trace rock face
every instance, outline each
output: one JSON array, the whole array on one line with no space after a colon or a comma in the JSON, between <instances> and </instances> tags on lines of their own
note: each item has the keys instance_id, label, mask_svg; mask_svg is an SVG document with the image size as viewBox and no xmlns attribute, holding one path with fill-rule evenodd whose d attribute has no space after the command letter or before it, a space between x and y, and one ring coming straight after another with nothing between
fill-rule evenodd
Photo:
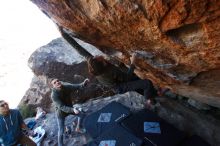
<instances>
[{"instance_id":1,"label":"rock face","mask_svg":"<svg viewBox=\"0 0 220 146\"><path fill-rule=\"evenodd\" d=\"M51 42L46 45L41 47L34 52L30 57L28 61L28 65L37 76L43 75L52 78L56 77L57 78L65 74L65 75L69 77L64 77L67 79L71 79L76 74L80 74L83 76L88 76L87 65L86 67L85 59L76 52L66 41L61 38L58 38L51 41ZM88 51L92 49L94 55L100 54L101 52L99 51L94 47L79 40L78 39L79 44L83 46L84 48L88 49Z\"/></svg>"},{"instance_id":2,"label":"rock face","mask_svg":"<svg viewBox=\"0 0 220 146\"><path fill-rule=\"evenodd\" d=\"M213 106L220 107L220 94L219 90L220 86L220 19L220 0L214 0L210 1L206 0L171 0L167 1L159 0L107 0L81 0L73 1L67 0L63 1L57 0L30 0L34 3L58 25L63 27L68 30L71 31L72 35L85 41L92 44L107 54L113 56L120 61L128 65L131 53L136 52L139 54L138 60L135 65L137 66L136 73L139 77L151 79L157 86L166 87L172 89L175 93L195 99Z\"/></svg>"},{"instance_id":3,"label":"rock face","mask_svg":"<svg viewBox=\"0 0 220 146\"><path fill-rule=\"evenodd\" d=\"M24 105L28 105L32 108L36 109L36 107L42 107L46 112L51 111L51 106L52 100L51 102L50 96L51 92L46 83L46 78L42 76L39 77L35 76L32 79L32 81L29 88L26 92L19 104L20 107Z\"/></svg>"},{"instance_id":4,"label":"rock face","mask_svg":"<svg viewBox=\"0 0 220 146\"><path fill-rule=\"evenodd\" d=\"M203 112L184 104L182 104L183 100L172 100L168 98L163 98L165 99L158 99L160 104L156 107L156 111L159 116L164 119L171 124L176 126L177 128L186 132L191 135L195 134L200 136L207 141L210 145L215 146L216 146L220 145L220 141L218 137L220 136L220 124L219 126L220 119L215 116L213 116L214 114L210 112ZM212 112L219 113L219 110L215 111Z\"/></svg>"},{"instance_id":5,"label":"rock face","mask_svg":"<svg viewBox=\"0 0 220 146\"><path fill-rule=\"evenodd\" d=\"M80 83L86 78L90 78L91 82L86 89L86 91L76 90L71 93L71 97L73 98L73 102L84 102L89 99L97 97L102 96L112 95L112 92L98 83L95 78L91 77L88 72L87 65L82 56L81 56L67 43L61 38L57 38L46 45L41 47L34 52L30 57L28 63L29 66L35 74L32 80L32 82L29 88L19 104L19 105L26 104L30 105L31 107L35 108L39 106L43 108L44 110L49 111L53 110L50 97L51 91L49 85L48 87L47 78L58 78L59 80L71 83ZM91 46L80 41L79 43L83 46L88 49L96 49ZM94 54L101 54L97 51L93 51Z\"/></svg>"},{"instance_id":6,"label":"rock face","mask_svg":"<svg viewBox=\"0 0 220 146\"><path fill-rule=\"evenodd\" d=\"M30 68L33 70L36 76L33 77L32 82L29 89L20 103L20 105L25 104L29 104L32 108L40 107L48 112L53 111L50 96L51 91L46 82L47 82L46 77L51 77L58 78L61 80L73 83L78 83L82 81L87 77L90 77L87 70L87 66L83 58L76 53L61 37L52 41L48 44L37 49L31 56L28 63ZM205 104L175 94L170 91L166 91L165 97L157 97L156 100L158 101L154 109L158 115L176 127L190 134L197 134L214 146L220 144L219 135L220 137L220 125L219 127L220 119L220 111L216 108L211 108ZM86 91L73 91L72 95L73 99L77 99L77 101L82 102L87 115L99 109L114 100L118 101L129 107L133 111L142 109L147 106L144 105L145 101L144 97L135 92L128 92L124 94L118 94L114 96L104 97L112 94L109 90L100 85L95 79L91 78L92 81ZM57 145L57 125L54 112L47 115L46 120L38 121L38 125L42 125L46 129L47 135L42 143L44 146L53 146ZM88 139L87 139L86 135L80 135L74 132L65 136L65 141L66 145L81 145L86 143ZM79 41L79 43L88 50L93 50L94 55L101 53L96 51L96 48L90 46ZM70 126L75 117L69 116L65 125Z\"/></svg>"}]
</instances>

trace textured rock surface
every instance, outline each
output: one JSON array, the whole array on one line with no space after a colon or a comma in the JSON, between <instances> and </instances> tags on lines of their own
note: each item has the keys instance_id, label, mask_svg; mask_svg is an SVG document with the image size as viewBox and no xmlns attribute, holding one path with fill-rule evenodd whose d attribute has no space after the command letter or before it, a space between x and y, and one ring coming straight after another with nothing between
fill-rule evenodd
<instances>
[{"instance_id":1,"label":"textured rock surface","mask_svg":"<svg viewBox=\"0 0 220 146\"><path fill-rule=\"evenodd\" d=\"M51 42L46 45L39 48L34 52L33 52L28 61L28 65L37 76L42 75L44 75L50 77L57 77L57 74L71 74L73 75L77 73L75 72L82 73L82 75L88 74L86 67L86 64L81 62L85 61L85 59L76 52L66 41L61 38L58 38L51 41ZM93 50L93 54L95 55L102 53L94 47L83 42L79 40L78 41L79 43L89 51ZM79 68L83 69L79 71L79 70L75 69L75 71L70 69L71 68L77 68L77 64L78 65L81 66L85 66L85 67L78 67ZM68 77L71 79L71 76ZM69 72L72 71L72 73ZM83 64L81 65L78 64Z\"/></svg>"},{"instance_id":2,"label":"textured rock surface","mask_svg":"<svg viewBox=\"0 0 220 146\"><path fill-rule=\"evenodd\" d=\"M49 111L53 110L51 107L52 100L51 102L50 95L51 91L47 83L47 78L58 78L59 80L71 83L80 83L86 78L90 78L91 82L86 89L86 91L78 90L74 90L71 94L72 99L73 97L73 102L83 102L89 99L101 96L107 96L113 94L109 89L105 88L97 82L94 78L90 76L87 69L87 65L83 58L70 46L61 38L59 38L52 41L46 45L41 47L34 52L30 57L28 63L29 66L35 74L36 76L33 77L32 82L29 88L19 104L19 105L26 104L30 105L34 108L39 106L43 108L44 110ZM88 49L95 49L95 48L84 43L80 41L80 44ZM99 54L99 51L93 51L94 54Z\"/></svg>"},{"instance_id":3,"label":"textured rock surface","mask_svg":"<svg viewBox=\"0 0 220 146\"><path fill-rule=\"evenodd\" d=\"M191 135L195 134L200 136L203 138L213 146L219 146L220 144L220 139L219 141L220 133L220 119L215 116L214 117L212 113L207 112L203 112L191 107L187 105L182 104L182 101L173 100L166 98L162 99L159 99L160 103L156 108L157 113L160 117L164 119L173 125L174 125L179 129L184 131ZM212 111L219 114L219 110L215 111Z\"/></svg>"},{"instance_id":4,"label":"textured rock surface","mask_svg":"<svg viewBox=\"0 0 220 146\"><path fill-rule=\"evenodd\" d=\"M25 105L29 105L33 108L36 109L36 107L42 107L46 112L51 111L51 104L52 102L50 98L51 91L50 90L46 84L46 78L43 76L38 76L40 77L34 76L32 79L32 81L29 88L26 92L19 104L19 106Z\"/></svg>"},{"instance_id":5,"label":"textured rock surface","mask_svg":"<svg viewBox=\"0 0 220 146\"><path fill-rule=\"evenodd\" d=\"M196 134L200 136L209 143L213 146L220 146L220 141L219 137L220 135L220 119L217 119L210 115L205 114L200 111L198 111L194 108L190 108L187 106L180 104L179 100L175 100L168 98L157 98L158 101L161 101L154 108L157 114L169 123L170 123L175 127L185 132L188 136ZM87 111L86 116L100 109L109 103L113 101L117 101L130 108L133 112L144 108L144 97L136 92L128 92L124 94L120 94L104 98L92 99L82 104L83 109ZM45 120L38 120L36 125L41 125L46 131L46 136L43 141L41 145L48 146L57 146L57 133L58 127L56 122L54 113L48 113ZM65 124L67 126L71 129L70 133L64 136L65 145L70 146L74 145L75 146L80 146L86 143L92 139L87 135L75 133L72 123L74 120L74 116L71 115L67 117ZM31 119L26 119L27 121Z\"/></svg>"},{"instance_id":6,"label":"textured rock surface","mask_svg":"<svg viewBox=\"0 0 220 146\"><path fill-rule=\"evenodd\" d=\"M113 56L125 64L129 64L129 57L133 51L139 52L139 57L136 63L137 68L136 73L142 78L150 78L156 85L172 89L175 93L190 97L220 108L220 94L219 90L220 86L220 32L220 0L171 0L167 1L159 0L139 0L135 1L131 0L79 0L75 1L65 0L31 0L57 24L71 31L74 36L92 44L107 54Z\"/></svg>"},{"instance_id":7,"label":"textured rock surface","mask_svg":"<svg viewBox=\"0 0 220 146\"><path fill-rule=\"evenodd\" d=\"M83 109L87 111L85 115L91 114L92 113L102 108L106 105L113 101L115 101L119 102L128 107L133 111L139 110L144 108L144 97L141 95L135 92L127 92L127 93L104 98L99 98L90 100L82 104ZM37 125L34 127L40 126L41 124L46 131L46 135L41 144L41 145L46 146L56 146L57 144L57 136L58 126L56 120L54 120L56 117L54 113L51 113L47 114L45 119L41 119L37 121ZM89 134L81 134L77 133L74 131L75 127L73 127L72 122L75 121L75 116L70 115L66 118L65 125L69 127L72 131L68 134L64 134L64 144L67 146L82 146L82 145L87 143L87 142L92 139L87 135ZM25 120L27 122L34 118L30 118Z\"/></svg>"}]
</instances>

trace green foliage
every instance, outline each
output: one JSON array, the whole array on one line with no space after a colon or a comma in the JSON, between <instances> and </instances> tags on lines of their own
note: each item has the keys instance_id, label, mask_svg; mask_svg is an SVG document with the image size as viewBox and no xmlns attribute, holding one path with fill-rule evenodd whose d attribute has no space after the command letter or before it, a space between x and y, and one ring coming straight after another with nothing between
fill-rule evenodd
<instances>
[{"instance_id":1,"label":"green foliage","mask_svg":"<svg viewBox=\"0 0 220 146\"><path fill-rule=\"evenodd\" d=\"M34 109L34 107L33 109L30 105L26 105L24 104L19 106L19 110L23 118L23 119L27 119L26 118L35 116L35 112L36 113Z\"/></svg>"}]
</instances>

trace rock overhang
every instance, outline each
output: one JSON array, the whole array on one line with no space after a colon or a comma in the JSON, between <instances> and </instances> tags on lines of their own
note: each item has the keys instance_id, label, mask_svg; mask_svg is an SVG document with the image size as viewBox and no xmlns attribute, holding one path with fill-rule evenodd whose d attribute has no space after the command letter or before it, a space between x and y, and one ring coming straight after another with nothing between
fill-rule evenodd
<instances>
[{"instance_id":1,"label":"rock overhang","mask_svg":"<svg viewBox=\"0 0 220 146\"><path fill-rule=\"evenodd\" d=\"M137 1L125 0L127 1L113 0L108 1L100 0L88 0L90 1L80 0L74 1L64 0L60 1L56 0L31 0L57 24L70 31L73 36L92 44L105 53L114 57L129 66L129 58L133 52L137 52L139 57L136 63L136 74L142 78L148 78L152 80L157 87L166 87L171 89L178 94L189 97L216 107L220 107L220 95L219 91L220 83L220 42L220 2L217 0L210 1L206 0L190 1L179 0L163 1L162 0L154 1L142 0L144 1Z\"/></svg>"}]
</instances>

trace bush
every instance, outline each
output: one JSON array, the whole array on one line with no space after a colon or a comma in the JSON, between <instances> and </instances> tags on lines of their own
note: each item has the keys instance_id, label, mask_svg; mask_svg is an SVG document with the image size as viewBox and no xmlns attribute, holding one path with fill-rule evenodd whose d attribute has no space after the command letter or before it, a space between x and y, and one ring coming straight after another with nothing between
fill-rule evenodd
<instances>
[{"instance_id":1,"label":"bush","mask_svg":"<svg viewBox=\"0 0 220 146\"><path fill-rule=\"evenodd\" d=\"M23 118L25 119L29 117L34 117L36 113L34 109L34 107L33 109L30 105L26 105L24 104L19 106L19 110Z\"/></svg>"}]
</instances>

